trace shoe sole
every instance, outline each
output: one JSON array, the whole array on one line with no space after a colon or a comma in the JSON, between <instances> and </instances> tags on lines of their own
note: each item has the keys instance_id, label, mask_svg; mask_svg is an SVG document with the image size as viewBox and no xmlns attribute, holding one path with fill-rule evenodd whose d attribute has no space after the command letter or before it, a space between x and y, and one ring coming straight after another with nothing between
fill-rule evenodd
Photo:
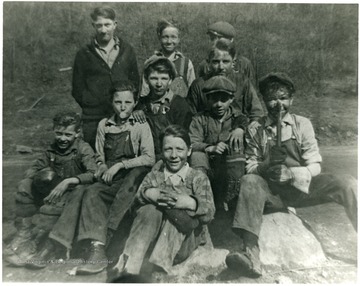
<instances>
[{"instance_id":1,"label":"shoe sole","mask_svg":"<svg viewBox=\"0 0 360 286\"><path fill-rule=\"evenodd\" d=\"M245 274L250 277L255 278L259 278L262 274L254 270L251 261L245 255L237 253L233 253L235 254L229 254L226 258L225 262L229 269Z\"/></svg>"},{"instance_id":2,"label":"shoe sole","mask_svg":"<svg viewBox=\"0 0 360 286\"><path fill-rule=\"evenodd\" d=\"M96 274L101 272L105 270L106 268L106 266L102 267L104 268L92 270L79 268L76 271L76 275L87 275Z\"/></svg>"}]
</instances>

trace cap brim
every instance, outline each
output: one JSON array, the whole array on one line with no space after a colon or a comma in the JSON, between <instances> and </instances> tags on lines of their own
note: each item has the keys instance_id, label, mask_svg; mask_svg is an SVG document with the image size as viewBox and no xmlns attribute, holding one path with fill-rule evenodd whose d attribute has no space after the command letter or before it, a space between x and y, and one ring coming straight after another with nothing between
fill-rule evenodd
<instances>
[{"instance_id":1,"label":"cap brim","mask_svg":"<svg viewBox=\"0 0 360 286\"><path fill-rule=\"evenodd\" d=\"M224 93L230 95L234 95L234 92L230 92L225 90L212 90L210 91L204 92L204 94L208 95L216 93Z\"/></svg>"}]
</instances>

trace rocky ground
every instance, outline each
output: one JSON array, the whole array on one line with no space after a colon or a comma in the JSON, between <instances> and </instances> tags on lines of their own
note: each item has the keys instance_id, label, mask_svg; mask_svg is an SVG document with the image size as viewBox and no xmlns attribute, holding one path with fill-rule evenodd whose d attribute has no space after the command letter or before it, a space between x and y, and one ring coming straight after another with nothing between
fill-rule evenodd
<instances>
[{"instance_id":1,"label":"rocky ground","mask_svg":"<svg viewBox=\"0 0 360 286\"><path fill-rule=\"evenodd\" d=\"M190 259L181 265L175 266L172 272L167 275L160 272L155 272L150 276L145 277L145 282L166 283L277 283L281 284L302 283L350 283L355 284L357 280L357 234L352 228L342 208L335 204L331 203L324 205L304 208L296 210L297 215L304 221L321 245L327 259L318 264L295 266L275 265L265 270L263 276L257 279L246 278L227 269L224 262L227 252L237 249L239 241L236 236L230 231L231 217L229 213L219 212L215 220L210 224L209 228L215 249L203 248L198 249ZM73 259L68 261L50 261L48 267L40 272L23 268L13 268L3 263L3 282L106 282L106 272L90 276L73 276L68 273L77 265L78 261ZM3 164L3 240L13 236L15 230L11 222L13 215L12 211L14 204L12 195L15 190L15 183L20 177L30 158L16 156L4 157ZM357 177L357 147L327 147L322 149L324 160L324 172L349 173ZM268 239L277 239L275 234Z\"/></svg>"}]
</instances>

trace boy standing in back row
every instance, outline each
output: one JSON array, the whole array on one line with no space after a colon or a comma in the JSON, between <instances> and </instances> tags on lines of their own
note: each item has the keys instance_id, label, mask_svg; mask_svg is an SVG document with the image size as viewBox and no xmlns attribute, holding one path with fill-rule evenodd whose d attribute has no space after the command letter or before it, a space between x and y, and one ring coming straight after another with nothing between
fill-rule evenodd
<instances>
[{"instance_id":1,"label":"boy standing in back row","mask_svg":"<svg viewBox=\"0 0 360 286\"><path fill-rule=\"evenodd\" d=\"M110 90L115 82L124 81L130 81L136 88L139 84L139 75L136 57L133 48L126 42L114 34L117 27L116 15L114 10L108 7L95 8L91 15L92 21L92 25L95 30L95 36L92 42L78 52L75 59L73 73L73 84L72 95L82 109L83 130L84 140L90 144L94 150L97 127L100 120L104 118L112 115L113 111L110 98L111 96Z\"/></svg>"}]
</instances>

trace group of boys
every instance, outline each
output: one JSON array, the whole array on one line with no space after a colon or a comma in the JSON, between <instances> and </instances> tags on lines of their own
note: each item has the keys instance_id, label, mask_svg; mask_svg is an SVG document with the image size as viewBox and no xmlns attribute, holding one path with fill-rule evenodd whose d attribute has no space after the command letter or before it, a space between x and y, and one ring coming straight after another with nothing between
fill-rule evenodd
<instances>
[{"instance_id":1,"label":"group of boys","mask_svg":"<svg viewBox=\"0 0 360 286\"><path fill-rule=\"evenodd\" d=\"M229 23L218 22L209 26L208 32L212 45L206 61L199 64L199 77L192 84L185 99L168 88L177 75L175 67L166 57L153 55L145 64L144 78L150 89L150 94L140 98L133 114L134 121L149 123L154 141L156 160L161 159L159 137L164 128L171 124L178 124L189 130L193 151L190 160L192 167L203 170L211 179L217 207L234 206L234 218L232 228L243 240L243 251L230 253L225 260L228 267L236 271L243 269L251 276L261 275L258 239L264 209L283 210L288 207L333 201L343 205L355 229L357 229L357 181L349 176L321 175L321 158L312 125L308 119L289 113L295 91L294 82L285 73L271 73L260 80L258 86L268 112L265 116L255 88L254 72L249 60L237 54L233 42L235 30ZM113 114L110 89L120 81L128 81L136 88L139 84L139 75L135 54L131 46L114 34L116 27L115 12L109 8L97 8L91 15L96 34L94 40L76 55L73 74L73 96L82 109L82 129L85 142L80 139L80 119L77 114L68 113L60 114L54 118L55 141L26 174L26 178L21 182L16 196L18 233L7 249L7 261L18 266L28 265L33 267L28 258L40 239L39 230L31 230L34 214L47 217L54 217L54 225L45 230L54 230L60 222L56 221L66 204L73 201L71 209L79 208L80 200L70 200L71 196L82 196L81 192L70 192L77 185L92 184L98 168L94 152L96 132L100 120ZM31 238L32 243L24 247L24 243Z\"/></svg>"}]
</instances>

